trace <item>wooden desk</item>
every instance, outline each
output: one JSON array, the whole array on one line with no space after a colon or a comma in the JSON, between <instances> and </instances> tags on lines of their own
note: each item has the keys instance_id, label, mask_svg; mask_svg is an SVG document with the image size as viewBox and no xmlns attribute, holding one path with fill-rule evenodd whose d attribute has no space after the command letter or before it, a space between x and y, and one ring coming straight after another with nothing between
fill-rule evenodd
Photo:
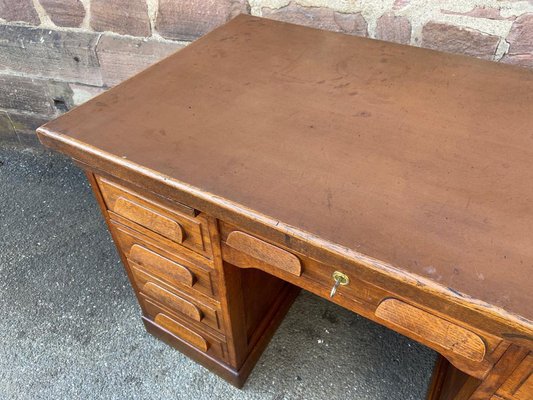
<instances>
[{"instance_id":1,"label":"wooden desk","mask_svg":"<svg viewBox=\"0 0 533 400\"><path fill-rule=\"evenodd\" d=\"M533 306L533 73L519 68L426 50L317 30L242 15L175 54L38 130L41 142L74 158L87 172L143 310L145 328L236 385L241 387L301 287L425 344L442 354L429 397L435 399L533 399ZM343 283L331 299L334 276Z\"/></svg>"}]
</instances>

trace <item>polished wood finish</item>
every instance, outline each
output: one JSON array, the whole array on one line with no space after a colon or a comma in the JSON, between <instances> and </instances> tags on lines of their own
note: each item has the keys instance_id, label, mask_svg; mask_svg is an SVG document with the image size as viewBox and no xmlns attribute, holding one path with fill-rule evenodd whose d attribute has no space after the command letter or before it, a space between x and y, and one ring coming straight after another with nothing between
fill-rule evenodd
<instances>
[{"instance_id":1,"label":"polished wood finish","mask_svg":"<svg viewBox=\"0 0 533 400\"><path fill-rule=\"evenodd\" d=\"M418 336L420 341L426 341L431 342L438 346L474 361L482 361L485 355L486 349L485 345L480 336L470 331L423 310L396 299L385 299L378 307L375 313L376 317L384 320L398 327L398 329L409 331Z\"/></svg>"},{"instance_id":2,"label":"polished wood finish","mask_svg":"<svg viewBox=\"0 0 533 400\"><path fill-rule=\"evenodd\" d=\"M201 221L203 239L212 253L199 254L175 243L164 236L165 232L156 232L110 210L113 204L105 201L106 195L102 193L102 182L106 182L106 187L119 188L120 193L128 193L129 197L139 199L151 209L162 210L172 216L184 205L179 204L176 210L167 208L166 200L124 181L117 180L103 171L96 171L88 165L80 165L87 170L87 175L103 212L143 311L143 321L148 331L215 372L236 386L242 386L294 300L299 289L280 280L257 271L246 271L236 268L228 278L229 266L223 267L216 219L208 217L195 210L188 214ZM177 266L194 273L191 288L189 276L181 270L175 278ZM241 312L237 313L228 308L230 300ZM233 281L240 286L230 287L231 298L226 290ZM242 296L234 296L241 291ZM184 285L184 274L187 278Z\"/></svg>"},{"instance_id":3,"label":"polished wood finish","mask_svg":"<svg viewBox=\"0 0 533 400\"><path fill-rule=\"evenodd\" d=\"M192 287L195 282L195 278L192 272L186 267L178 263L172 261L140 245L136 244L131 247L130 254L130 260L138 265L143 267L146 271L167 280L172 283L177 284L181 284Z\"/></svg>"},{"instance_id":4,"label":"polished wood finish","mask_svg":"<svg viewBox=\"0 0 533 400\"><path fill-rule=\"evenodd\" d=\"M129 263L135 263L139 268L152 275L159 280L167 283L195 296L208 296L212 298L217 298L216 274L213 268L199 256L192 252L176 252L173 247L166 247L164 243L157 241L115 221L111 221L115 236L120 243L120 247ZM185 269L192 275L192 287L189 283L191 282L189 276L183 279L184 272L176 272ZM133 251L139 248L147 249L151 253L140 254Z\"/></svg>"},{"instance_id":5,"label":"polished wood finish","mask_svg":"<svg viewBox=\"0 0 533 400\"><path fill-rule=\"evenodd\" d=\"M184 326L173 320L169 317L162 313L160 313L155 316L154 321L159 326L180 337L184 340L201 350L207 352L208 348L208 344L206 340L200 335L195 333Z\"/></svg>"},{"instance_id":6,"label":"polished wood finish","mask_svg":"<svg viewBox=\"0 0 533 400\"><path fill-rule=\"evenodd\" d=\"M470 400L483 400L494 394L510 377L513 371L518 367L528 354L529 350L513 345L511 345L497 362L494 367L487 375L470 398ZM518 400L514 397L510 398L514 400ZM531 374L532 370L527 372ZM533 393L529 393L530 397Z\"/></svg>"},{"instance_id":7,"label":"polished wood finish","mask_svg":"<svg viewBox=\"0 0 533 400\"><path fill-rule=\"evenodd\" d=\"M149 298L156 300L160 303L177 312L179 312L196 321L203 321L205 313L201 311L197 306L182 297L171 292L151 281L151 277L146 274L143 276L141 271L134 268L133 274L141 293Z\"/></svg>"},{"instance_id":8,"label":"polished wood finish","mask_svg":"<svg viewBox=\"0 0 533 400\"><path fill-rule=\"evenodd\" d=\"M225 240L227 245L265 262L276 268L279 268L294 275L299 276L301 275L301 264L298 258L291 253L270 244L243 232L237 231L232 231Z\"/></svg>"},{"instance_id":9,"label":"polished wood finish","mask_svg":"<svg viewBox=\"0 0 533 400\"><path fill-rule=\"evenodd\" d=\"M530 352L521 362L511 374L498 389L498 393L503 397L510 399L525 400L530 400L533 396L533 354Z\"/></svg>"},{"instance_id":10,"label":"polished wood finish","mask_svg":"<svg viewBox=\"0 0 533 400\"><path fill-rule=\"evenodd\" d=\"M299 260L304 269L300 278L280 269L227 245L225 240L235 228L228 224L220 223L222 241L222 256L225 261L241 268L252 268L261 270L285 280L371 319L423 343L444 355L457 367L477 378L482 378L492 367L495 361L499 359L506 346L501 339L483 330L471 327L460 321L450 319L450 315L438 315L434 310L428 310L422 305L402 303L411 310L415 309L417 313L416 318L404 319L403 326L395 322L401 315L392 315L396 310L386 313L390 317L385 318L383 304L392 300L406 298L401 290L387 291L380 287L378 283L372 284L359 279L343 269L349 276L350 284L339 288L334 298L330 298L331 287L334 283L332 275L336 267L322 264L299 253L293 253ZM277 248L286 249L283 244L277 243Z\"/></svg>"},{"instance_id":11,"label":"polished wood finish","mask_svg":"<svg viewBox=\"0 0 533 400\"><path fill-rule=\"evenodd\" d=\"M209 244L206 240L202 226L205 222L201 216L194 218L181 214L175 209L169 209L162 204L149 199L122 186L98 176L97 180L101 189L104 200L113 218L126 223L134 223L137 229L146 232L153 232L177 243L182 244L192 250L205 255L209 254Z\"/></svg>"},{"instance_id":12,"label":"polished wood finish","mask_svg":"<svg viewBox=\"0 0 533 400\"><path fill-rule=\"evenodd\" d=\"M427 400L468 400L477 387L479 386L480 380L474 378L454 367L447 359L440 355L437 360L428 392Z\"/></svg>"},{"instance_id":13,"label":"polished wood finish","mask_svg":"<svg viewBox=\"0 0 533 400\"><path fill-rule=\"evenodd\" d=\"M533 72L453 55L327 32L242 15L174 55L37 130L42 143L70 156L85 169L143 310L143 320L148 330L236 385L241 387L301 287L425 344L443 355L428 396L433 400L531 399L533 336L532 278L533 186L525 183L533 180L533 138L529 130L533 120ZM344 273L350 280L330 299L334 272Z\"/></svg>"}]
</instances>

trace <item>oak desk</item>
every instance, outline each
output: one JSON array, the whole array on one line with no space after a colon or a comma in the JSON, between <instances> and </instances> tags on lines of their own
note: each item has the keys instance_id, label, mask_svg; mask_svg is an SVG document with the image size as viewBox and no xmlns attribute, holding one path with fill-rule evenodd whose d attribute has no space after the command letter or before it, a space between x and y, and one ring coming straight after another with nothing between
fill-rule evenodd
<instances>
[{"instance_id":1,"label":"oak desk","mask_svg":"<svg viewBox=\"0 0 533 400\"><path fill-rule=\"evenodd\" d=\"M238 386L242 385L301 287L429 346L442 354L429 396L434 399L533 399L533 323L533 73L519 68L426 50L322 31L242 15L171 56L37 130L42 143L73 157L87 172L140 303L146 329Z\"/></svg>"}]
</instances>

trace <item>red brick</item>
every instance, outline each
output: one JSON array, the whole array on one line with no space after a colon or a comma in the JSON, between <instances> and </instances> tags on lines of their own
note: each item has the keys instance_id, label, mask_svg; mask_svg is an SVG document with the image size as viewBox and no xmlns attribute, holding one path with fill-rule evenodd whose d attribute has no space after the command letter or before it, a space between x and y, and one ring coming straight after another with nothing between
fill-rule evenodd
<instances>
[{"instance_id":1,"label":"red brick","mask_svg":"<svg viewBox=\"0 0 533 400\"><path fill-rule=\"evenodd\" d=\"M156 22L156 29L164 38L183 40L193 40L202 35L223 24L236 15L249 12L247 0L159 0L159 7Z\"/></svg>"},{"instance_id":2,"label":"red brick","mask_svg":"<svg viewBox=\"0 0 533 400\"><path fill-rule=\"evenodd\" d=\"M0 0L0 18L10 22L12 21L25 22L34 25L39 25L40 21L39 17L33 5L32 0Z\"/></svg>"},{"instance_id":3,"label":"red brick","mask_svg":"<svg viewBox=\"0 0 533 400\"><path fill-rule=\"evenodd\" d=\"M367 22L360 13L340 13L324 7L304 7L291 2L289 5L278 9L262 8L262 16L281 21L303 25L325 30L347 33L360 36L367 36Z\"/></svg>"},{"instance_id":4,"label":"red brick","mask_svg":"<svg viewBox=\"0 0 533 400\"><path fill-rule=\"evenodd\" d=\"M376 38L383 40L404 44L410 43L411 35L411 23L406 17L400 16L396 16L391 13L383 14L377 21L376 32Z\"/></svg>"},{"instance_id":5,"label":"red brick","mask_svg":"<svg viewBox=\"0 0 533 400\"><path fill-rule=\"evenodd\" d=\"M467 55L489 60L493 59L500 40L500 36L491 35L475 30L447 24L434 22L429 22L423 27L422 34L422 41L421 46L428 48L447 52Z\"/></svg>"},{"instance_id":6,"label":"red brick","mask_svg":"<svg viewBox=\"0 0 533 400\"><path fill-rule=\"evenodd\" d=\"M100 40L97 47L97 52L101 67L104 84L107 86L112 86L142 70L182 47L177 43L161 42L153 40L147 40L128 38L123 38L104 35Z\"/></svg>"},{"instance_id":7,"label":"red brick","mask_svg":"<svg viewBox=\"0 0 533 400\"><path fill-rule=\"evenodd\" d=\"M85 15L85 10L83 5L80 0L40 0L40 3L45 10L52 21L55 25L65 27L79 27L83 22Z\"/></svg>"},{"instance_id":8,"label":"red brick","mask_svg":"<svg viewBox=\"0 0 533 400\"><path fill-rule=\"evenodd\" d=\"M91 17L90 24L93 29L97 31L109 31L121 34L128 34L134 36L139 36L146 37L151 35L150 25L147 7L145 0L91 0Z\"/></svg>"}]
</instances>

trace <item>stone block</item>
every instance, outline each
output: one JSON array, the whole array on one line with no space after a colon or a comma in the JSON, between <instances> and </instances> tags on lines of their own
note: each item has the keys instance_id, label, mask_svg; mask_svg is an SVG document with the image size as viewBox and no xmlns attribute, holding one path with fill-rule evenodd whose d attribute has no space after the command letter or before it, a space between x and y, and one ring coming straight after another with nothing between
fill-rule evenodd
<instances>
[{"instance_id":1,"label":"stone block","mask_svg":"<svg viewBox=\"0 0 533 400\"><path fill-rule=\"evenodd\" d=\"M34 7L32 0L0 0L0 18L1 18L9 22L24 22L33 25L40 25L40 19Z\"/></svg>"},{"instance_id":2,"label":"stone block","mask_svg":"<svg viewBox=\"0 0 533 400\"><path fill-rule=\"evenodd\" d=\"M499 36L488 34L472 29L457 26L444 23L429 22L422 28L422 39L421 46L432 49L453 53L467 55L489 60L493 59L497 48L501 39Z\"/></svg>"},{"instance_id":3,"label":"stone block","mask_svg":"<svg viewBox=\"0 0 533 400\"><path fill-rule=\"evenodd\" d=\"M26 113L8 112L10 118L13 123L14 128L17 134L31 134L35 135L35 130L39 127L54 118L36 114Z\"/></svg>"},{"instance_id":4,"label":"stone block","mask_svg":"<svg viewBox=\"0 0 533 400\"><path fill-rule=\"evenodd\" d=\"M176 43L153 40L146 40L130 38L123 38L105 35L101 39L97 47L97 53L101 64L101 68L104 84L107 86L113 86L128 78L184 46Z\"/></svg>"},{"instance_id":5,"label":"stone block","mask_svg":"<svg viewBox=\"0 0 533 400\"><path fill-rule=\"evenodd\" d=\"M183 0L179 1L171 0L159 0L159 5L156 22L156 30L164 37L169 39L186 40L193 40L205 34L218 26L223 24L233 17L241 13L249 13L249 8L247 0Z\"/></svg>"},{"instance_id":6,"label":"stone block","mask_svg":"<svg viewBox=\"0 0 533 400\"><path fill-rule=\"evenodd\" d=\"M82 23L86 14L85 9L80 0L39 0L41 4L54 24L63 27L79 27Z\"/></svg>"},{"instance_id":7,"label":"stone block","mask_svg":"<svg viewBox=\"0 0 533 400\"><path fill-rule=\"evenodd\" d=\"M6 74L0 74L0 108L8 110L12 110L28 112L44 115L55 116L73 107L72 91L67 83L50 81L41 79L30 78Z\"/></svg>"},{"instance_id":8,"label":"stone block","mask_svg":"<svg viewBox=\"0 0 533 400\"><path fill-rule=\"evenodd\" d=\"M324 7L306 7L298 5L293 2L288 5L278 9L262 8L262 14L264 17L277 20L316 28L326 30L346 33L361 36L367 36L367 22L360 13L340 13Z\"/></svg>"},{"instance_id":9,"label":"stone block","mask_svg":"<svg viewBox=\"0 0 533 400\"><path fill-rule=\"evenodd\" d=\"M0 110L0 143L5 142L21 144L25 146L40 146L35 130L44 123L48 122L52 118L42 116L37 114L25 113L21 113L10 111L9 112Z\"/></svg>"},{"instance_id":10,"label":"stone block","mask_svg":"<svg viewBox=\"0 0 533 400\"><path fill-rule=\"evenodd\" d=\"M151 35L151 31L147 5L145 0L91 0L91 17L90 24L93 29L100 32L107 31L135 36L147 37ZM176 2L181 4L181 1Z\"/></svg>"},{"instance_id":11,"label":"stone block","mask_svg":"<svg viewBox=\"0 0 533 400\"><path fill-rule=\"evenodd\" d=\"M0 72L13 71L50 78L58 80L82 83L101 87L102 81L99 65L95 49L99 34L84 32L67 32L21 26L0 25Z\"/></svg>"},{"instance_id":12,"label":"stone block","mask_svg":"<svg viewBox=\"0 0 533 400\"><path fill-rule=\"evenodd\" d=\"M396 16L391 13L387 13L378 18L376 29L376 38L382 40L403 44L409 44L411 37L411 23L405 16Z\"/></svg>"},{"instance_id":13,"label":"stone block","mask_svg":"<svg viewBox=\"0 0 533 400\"><path fill-rule=\"evenodd\" d=\"M511 30L506 40L510 45L508 52L502 59L503 62L524 67L533 68L533 13L529 13L520 16L515 20L511 28Z\"/></svg>"}]
</instances>

